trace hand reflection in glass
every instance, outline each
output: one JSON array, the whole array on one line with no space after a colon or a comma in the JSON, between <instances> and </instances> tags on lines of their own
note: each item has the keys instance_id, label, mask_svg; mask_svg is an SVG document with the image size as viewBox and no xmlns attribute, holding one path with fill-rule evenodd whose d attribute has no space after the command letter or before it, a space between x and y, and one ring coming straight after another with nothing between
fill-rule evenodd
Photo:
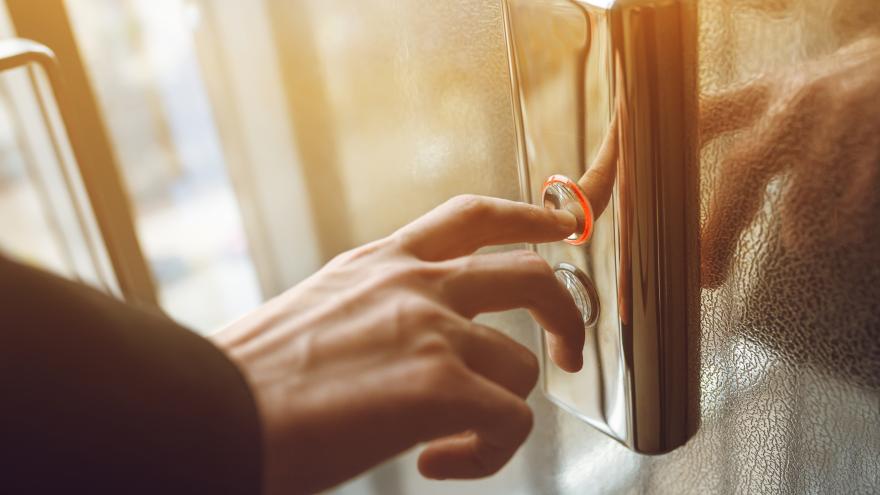
<instances>
[{"instance_id":1,"label":"hand reflection in glass","mask_svg":"<svg viewBox=\"0 0 880 495\"><path fill-rule=\"evenodd\" d=\"M701 284L707 288L718 287L725 281L742 234L752 224L762 207L769 183L776 177L784 178L779 215L781 243L786 249L807 254L829 249L866 243L873 234L868 224L878 208L880 159L880 37L868 37L852 43L826 58L760 79L730 92L704 99L701 103L700 131L703 146L728 133L738 132L736 140L721 162L701 236Z\"/></svg>"},{"instance_id":2,"label":"hand reflection in glass","mask_svg":"<svg viewBox=\"0 0 880 495\"><path fill-rule=\"evenodd\" d=\"M700 106L701 148L721 137L737 133L736 139L723 158L718 171L708 213L701 232L701 285L706 288L718 288L726 279L742 233L752 224L764 203L767 187L774 178L786 176L780 212L782 244L791 250L807 252L868 242L873 230L867 224L880 205L880 37L869 36L861 39L820 60L761 78L729 92L704 98ZM618 143L618 123L616 119L597 158L578 183L590 202L598 219L608 205L617 175Z\"/></svg>"}]
</instances>

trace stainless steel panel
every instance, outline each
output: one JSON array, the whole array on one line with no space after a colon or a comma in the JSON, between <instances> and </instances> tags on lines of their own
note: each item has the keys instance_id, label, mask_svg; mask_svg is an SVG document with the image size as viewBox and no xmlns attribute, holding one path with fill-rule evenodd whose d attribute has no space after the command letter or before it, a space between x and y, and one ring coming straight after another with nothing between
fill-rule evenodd
<instances>
[{"instance_id":1,"label":"stainless steel panel","mask_svg":"<svg viewBox=\"0 0 880 495\"><path fill-rule=\"evenodd\" d=\"M687 437L688 331L695 329L699 288L697 236L698 230L698 169L696 165L696 22L691 1L625 1L509 0L504 4L520 143L520 163L524 194L532 202L542 203L541 189L546 177L559 172L579 178L597 218L592 240L582 247L559 243L536 248L552 264L570 262L595 279L602 311L596 329L589 328L583 371L575 376L562 372L545 359L543 385L550 399L636 451L651 453L665 452L683 444ZM600 181L612 173L617 181Z\"/></svg>"}]
</instances>

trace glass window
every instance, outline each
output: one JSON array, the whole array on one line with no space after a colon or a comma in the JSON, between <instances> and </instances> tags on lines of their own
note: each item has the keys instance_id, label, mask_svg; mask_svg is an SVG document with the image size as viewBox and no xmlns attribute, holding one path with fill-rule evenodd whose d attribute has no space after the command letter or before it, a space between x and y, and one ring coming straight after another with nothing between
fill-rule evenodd
<instances>
[{"instance_id":1,"label":"glass window","mask_svg":"<svg viewBox=\"0 0 880 495\"><path fill-rule=\"evenodd\" d=\"M66 276L73 276L69 248L60 231L59 220L48 207L48 190L33 155L23 140L22 121L24 117L14 103L9 86L9 76L5 76L0 87L0 212L0 245L6 253L20 260Z\"/></svg>"},{"instance_id":2,"label":"glass window","mask_svg":"<svg viewBox=\"0 0 880 495\"><path fill-rule=\"evenodd\" d=\"M178 320L202 331L211 331L259 304L263 297L235 193L228 176L223 149L193 35L200 21L199 11L192 4L179 0L68 0L68 7L73 27L136 212L136 226L142 246L154 274L163 308Z\"/></svg>"},{"instance_id":3,"label":"glass window","mask_svg":"<svg viewBox=\"0 0 880 495\"><path fill-rule=\"evenodd\" d=\"M0 72L0 250L21 261L88 284L119 296L119 290L82 183L76 170L65 128L62 124L44 73L34 65Z\"/></svg>"}]
</instances>

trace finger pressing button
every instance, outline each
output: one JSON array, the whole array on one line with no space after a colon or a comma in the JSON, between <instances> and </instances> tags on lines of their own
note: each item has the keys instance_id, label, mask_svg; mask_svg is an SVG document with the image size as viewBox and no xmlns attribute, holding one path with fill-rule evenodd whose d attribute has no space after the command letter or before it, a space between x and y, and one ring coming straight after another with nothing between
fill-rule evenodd
<instances>
[{"instance_id":1,"label":"finger pressing button","mask_svg":"<svg viewBox=\"0 0 880 495\"><path fill-rule=\"evenodd\" d=\"M589 241L592 234L594 221L592 208L584 194L576 183L567 177L560 175L554 175L547 179L543 188L543 205L548 208L568 210L575 215L578 220L577 229L565 242L574 245L582 245Z\"/></svg>"}]
</instances>

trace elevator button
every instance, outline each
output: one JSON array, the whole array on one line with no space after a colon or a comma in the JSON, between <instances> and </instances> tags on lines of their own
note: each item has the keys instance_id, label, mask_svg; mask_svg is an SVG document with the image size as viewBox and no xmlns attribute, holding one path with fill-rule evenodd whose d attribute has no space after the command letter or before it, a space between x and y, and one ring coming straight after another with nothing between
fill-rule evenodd
<instances>
[{"instance_id":1,"label":"elevator button","mask_svg":"<svg viewBox=\"0 0 880 495\"><path fill-rule=\"evenodd\" d=\"M567 177L560 175L554 175L547 179L543 187L543 203L545 207L555 209L565 209L577 216L578 222L577 230L564 242L574 245L582 245L589 241L592 235L594 221L592 208L583 192L575 182Z\"/></svg>"},{"instance_id":2,"label":"elevator button","mask_svg":"<svg viewBox=\"0 0 880 495\"><path fill-rule=\"evenodd\" d=\"M588 328L596 324L600 311L598 296L595 286L590 278L584 273L573 265L566 263L561 263L556 267L555 274L558 280L564 285L571 295L577 307L581 314L585 327Z\"/></svg>"}]
</instances>

